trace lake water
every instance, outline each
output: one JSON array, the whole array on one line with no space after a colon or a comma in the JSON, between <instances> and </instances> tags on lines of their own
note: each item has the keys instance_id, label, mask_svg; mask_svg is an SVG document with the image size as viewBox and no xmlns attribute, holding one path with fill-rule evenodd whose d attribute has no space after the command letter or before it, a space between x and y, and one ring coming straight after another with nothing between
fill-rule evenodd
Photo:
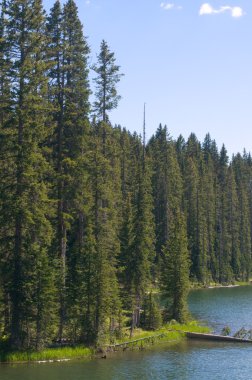
<instances>
[{"instance_id":1,"label":"lake water","mask_svg":"<svg viewBox=\"0 0 252 380\"><path fill-rule=\"evenodd\" d=\"M247 380L252 379L252 345L228 343L187 341L168 348L165 344L145 351L112 354L105 360L99 359L93 360L62 363L18 365L0 365L0 380L136 380L241 380ZM245 287L197 290L190 292L189 301L191 313L197 318L211 326L217 333L226 325L230 326L233 333L242 327L252 328L252 286Z\"/></svg>"},{"instance_id":2,"label":"lake water","mask_svg":"<svg viewBox=\"0 0 252 380\"><path fill-rule=\"evenodd\" d=\"M192 291L189 296L189 302L191 314L199 320L204 322L214 330L214 332L220 332L224 326L230 326L232 335L243 326L247 329L252 329L252 286L239 286L241 287L224 288L204 289Z\"/></svg>"}]
</instances>

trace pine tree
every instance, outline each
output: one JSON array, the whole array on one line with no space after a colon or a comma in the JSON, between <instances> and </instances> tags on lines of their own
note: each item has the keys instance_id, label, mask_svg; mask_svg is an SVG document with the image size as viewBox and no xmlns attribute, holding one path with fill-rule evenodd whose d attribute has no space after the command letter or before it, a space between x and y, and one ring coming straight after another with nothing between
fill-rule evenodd
<instances>
[{"instance_id":1,"label":"pine tree","mask_svg":"<svg viewBox=\"0 0 252 380\"><path fill-rule=\"evenodd\" d=\"M233 164L236 175L237 187L237 193L239 201L239 231L240 253L241 254L240 261L241 265L240 270L240 274L242 279L248 281L251 269L251 263L250 265L251 255L251 242L249 216L250 215L249 210L249 186L250 176L246 174L247 170L245 160L238 153L233 160Z\"/></svg>"},{"instance_id":2,"label":"pine tree","mask_svg":"<svg viewBox=\"0 0 252 380\"><path fill-rule=\"evenodd\" d=\"M218 280L217 279L217 262L215 252L216 230L215 222L216 220L215 194L215 180L216 182L215 174L213 170L213 165L212 161L208 163L207 173L206 175L207 181L205 190L206 194L206 207L205 212L206 210L207 228L207 245L209 269L209 274L214 281Z\"/></svg>"},{"instance_id":3,"label":"pine tree","mask_svg":"<svg viewBox=\"0 0 252 380\"><path fill-rule=\"evenodd\" d=\"M241 224L239 208L237 189L237 186L234 173L232 166L229 166L227 176L227 186L228 208L229 234L231 237L231 262L232 270L236 279L239 279L241 272L241 259L240 242L239 227Z\"/></svg>"},{"instance_id":4,"label":"pine tree","mask_svg":"<svg viewBox=\"0 0 252 380\"><path fill-rule=\"evenodd\" d=\"M115 64L115 57L113 52L111 52L106 41L102 40L100 48L100 52L98 56L98 60L97 64L92 67L97 76L94 80L96 87L96 100L94 104L94 111L98 118L104 122L108 122L108 112L117 107L118 103L121 98L117 92L116 85L120 80L123 74L119 73L121 67Z\"/></svg>"},{"instance_id":5,"label":"pine tree","mask_svg":"<svg viewBox=\"0 0 252 380\"><path fill-rule=\"evenodd\" d=\"M170 206L170 196L168 188L168 182L170 179L168 171L169 169L168 134L166 126L164 128L160 125L156 133L155 137L153 137L148 145L148 151L152 158L153 175L152 182L153 193L155 212L156 240L156 250L157 254L156 259L156 263L159 263L162 248L167 240L169 232L170 214L169 216Z\"/></svg>"},{"instance_id":6,"label":"pine tree","mask_svg":"<svg viewBox=\"0 0 252 380\"><path fill-rule=\"evenodd\" d=\"M11 91L10 80L8 73L10 66L8 40L6 32L7 21L6 16L6 1L4 0L1 4L0 29L0 195L0 246L0 261L1 281L0 288L2 299L2 315L3 331L6 336L9 332L11 315L10 314L10 262L9 258L12 252L13 226L13 216L9 215L13 197L14 187L13 179L15 176L13 165L14 161L14 155L10 152L12 141L9 131L8 124L13 114L11 107Z\"/></svg>"},{"instance_id":7,"label":"pine tree","mask_svg":"<svg viewBox=\"0 0 252 380\"><path fill-rule=\"evenodd\" d=\"M185 207L187 219L187 228L188 234L189 248L191 256L192 263L191 270L191 275L196 277L199 281L201 280L200 275L200 258L199 235L200 231L199 220L199 174L196 159L195 161L191 156L187 157L185 165L184 180L185 192L184 190L185 200Z\"/></svg>"},{"instance_id":8,"label":"pine tree","mask_svg":"<svg viewBox=\"0 0 252 380\"><path fill-rule=\"evenodd\" d=\"M186 227L184 217L180 212L176 217L175 222L172 227L167 244L164 248L164 258L162 276L162 287L164 294L167 298L168 302L168 309L169 317L176 320L181 323L185 322L188 316L187 303L187 296L189 288L189 255L187 247Z\"/></svg>"},{"instance_id":9,"label":"pine tree","mask_svg":"<svg viewBox=\"0 0 252 380\"><path fill-rule=\"evenodd\" d=\"M215 146L215 142L212 141L208 133L204 139L202 152L204 158L205 166L203 182L203 195L204 199L203 204L204 212L206 220L207 232L207 263L209 280L212 279L215 281L218 281L218 262L215 250L216 238L216 231L217 209L216 204L217 184L217 180L216 165L215 161L218 154L218 152L216 156Z\"/></svg>"},{"instance_id":10,"label":"pine tree","mask_svg":"<svg viewBox=\"0 0 252 380\"><path fill-rule=\"evenodd\" d=\"M219 274L219 283L228 283L232 280L231 257L231 238L229 234L229 227L228 229L229 222L228 217L227 184L227 180L228 158L226 149L223 144L220 154L219 167L219 176L218 174L219 185L217 199L217 238L216 245L218 262Z\"/></svg>"},{"instance_id":11,"label":"pine tree","mask_svg":"<svg viewBox=\"0 0 252 380\"><path fill-rule=\"evenodd\" d=\"M71 257L67 258L67 252L70 248L68 240L71 241L71 254L78 255L83 249L84 224L85 214L90 207L86 205L89 197L84 195L87 184L87 172L85 158L85 153L89 131L88 119L89 105L88 99L89 95L87 60L89 48L83 35L82 26L79 20L77 8L73 0L68 0L61 11L60 2L56 1L48 20L47 28L51 38L51 42L49 46L49 57L54 63L49 73L51 79L50 86L50 97L55 107L53 114L56 125L56 132L54 136L53 147L56 177L55 187L58 205L57 216L57 239L55 243L60 261L59 286L60 310L59 339L62 339L66 320L66 305L67 301L66 284L67 279L72 285L72 277L74 277L76 260ZM67 260L72 267L67 271Z\"/></svg>"},{"instance_id":12,"label":"pine tree","mask_svg":"<svg viewBox=\"0 0 252 380\"><path fill-rule=\"evenodd\" d=\"M9 53L9 49L6 32L7 21L6 16L6 10L7 12L6 4L6 0L3 0L1 5L0 26L0 79L1 77L0 84L0 94L1 98L0 107L0 122L2 134L3 139L3 130L5 123L8 119L8 116L10 112L10 107L11 103L10 102L11 98L10 87L10 79L7 74L10 67ZM1 150L3 153L4 143Z\"/></svg>"},{"instance_id":13,"label":"pine tree","mask_svg":"<svg viewBox=\"0 0 252 380\"><path fill-rule=\"evenodd\" d=\"M95 289L93 301L94 303L94 313L93 317L94 335L96 343L101 343L109 332L113 333L115 326L115 322L118 318L120 309L119 292L116 272L117 268L117 259L120 247L119 236L118 213L117 206L120 201L120 163L116 151L116 142L114 139L112 128L106 125L107 130L110 130L109 136L106 140L106 145L104 146L102 129L99 124L94 126L92 139L93 143L92 166L92 187L94 203L93 205L95 248Z\"/></svg>"},{"instance_id":14,"label":"pine tree","mask_svg":"<svg viewBox=\"0 0 252 380\"><path fill-rule=\"evenodd\" d=\"M47 122L47 116L50 108L47 102L47 79L46 74L48 67L46 60L46 51L47 41L45 35L45 18L40 0L9 0L6 9L8 20L6 27L6 40L8 47L8 66L7 75L11 84L11 106L15 113L5 124L9 137L6 149L6 164L10 158L11 170L9 174L13 191L8 204L8 209L12 225L10 230L13 234L11 238L9 248L11 252L10 287L10 298L12 307L11 324L11 343L17 348L31 344L33 336L37 335L37 344L40 344L39 330L45 318L50 316L49 299L44 286L36 285L36 295L33 290L37 282L38 270L37 264L43 257L47 257L48 248L51 242L52 230L48 217L50 213L47 185L45 181L46 175L50 169L46 160L43 147L50 131ZM41 270L50 283L52 273L46 275L44 266ZM40 306L36 303L38 295L41 301Z\"/></svg>"},{"instance_id":15,"label":"pine tree","mask_svg":"<svg viewBox=\"0 0 252 380\"><path fill-rule=\"evenodd\" d=\"M141 326L146 330L156 330L160 328L162 324L162 318L158 303L155 300L152 293L150 292L149 294L145 296L143 304L143 315L141 323Z\"/></svg>"},{"instance_id":16,"label":"pine tree","mask_svg":"<svg viewBox=\"0 0 252 380\"><path fill-rule=\"evenodd\" d=\"M154 137L150 141L148 145L148 154L150 155L152 164L152 188L154 203L154 209L156 233L156 247L155 270L158 275L160 269L162 252L163 248L167 241L170 229L173 222L176 211L182 207L182 181L181 174L174 145L168 135L167 126L163 127L160 125Z\"/></svg>"},{"instance_id":17,"label":"pine tree","mask_svg":"<svg viewBox=\"0 0 252 380\"><path fill-rule=\"evenodd\" d=\"M132 283L131 285L132 277L132 270L134 270L134 265L133 244L135 235L133 221L133 210L131 196L129 193L127 197L124 201L123 211L122 218L123 218L122 225L120 233L120 253L118 262L119 264L119 279L122 286L122 298L124 307L128 309L132 309L132 299L131 295L132 291Z\"/></svg>"},{"instance_id":18,"label":"pine tree","mask_svg":"<svg viewBox=\"0 0 252 380\"><path fill-rule=\"evenodd\" d=\"M211 255L211 249L209 253L209 231L207 223L209 222L209 209L208 204L211 199L208 198L208 186L212 184L208 182L209 179L207 169L205 164L201 156L199 164L199 177L200 175L198 192L197 209L197 237L198 241L199 261L199 279L201 283L205 284L209 283L210 278L208 270L209 270L209 263Z\"/></svg>"},{"instance_id":19,"label":"pine tree","mask_svg":"<svg viewBox=\"0 0 252 380\"><path fill-rule=\"evenodd\" d=\"M134 326L139 323L139 306L143 300L145 290L140 292L140 287L143 280L146 285L150 282L150 271L153 259L152 254L153 248L150 242L154 237L150 235L150 241L146 241L146 231L142 231L139 237L138 232L141 228L138 224L143 222L140 218L146 218L143 213L150 213L150 218L146 224L146 228L153 234L152 226L153 218L150 208L152 202L151 198L148 198L151 203L145 202L150 195L149 166L144 165L147 172L145 179L143 179L143 165L142 158L143 150L140 137L136 134L131 136L123 131L121 142L122 146L121 165L122 191L123 202L122 205L122 225L120 233L119 277L124 308L132 311L132 321ZM140 185L141 181L145 181L146 186L146 193L143 199L140 193ZM143 252L139 251L139 245L143 238L145 242L143 248ZM146 203L146 209L142 204L141 211L139 201ZM142 271L141 276L137 279L139 275L138 271ZM141 192L145 185L141 184ZM141 295L137 294L137 288Z\"/></svg>"},{"instance_id":20,"label":"pine tree","mask_svg":"<svg viewBox=\"0 0 252 380\"><path fill-rule=\"evenodd\" d=\"M150 179L148 174L145 171L140 174L139 181L139 187L138 194L135 206L134 228L135 232L135 236L133 244L134 264L134 271L132 275L133 286L136 293L136 297L141 299L145 292L146 287L150 279L150 271L151 265L154 255L154 237L152 207L152 199L150 191Z\"/></svg>"},{"instance_id":21,"label":"pine tree","mask_svg":"<svg viewBox=\"0 0 252 380\"><path fill-rule=\"evenodd\" d=\"M148 160L142 152L140 153L141 160L139 164L137 176L137 189L133 203L134 211L133 222L134 236L132 246L131 260L130 265L132 265L131 274L131 295L133 311L132 324L132 331L140 322L140 309L143 301L147 286L151 284L151 271L154 258L154 249L155 239L154 230L153 203L151 189L151 185L150 168Z\"/></svg>"},{"instance_id":22,"label":"pine tree","mask_svg":"<svg viewBox=\"0 0 252 380\"><path fill-rule=\"evenodd\" d=\"M60 1L56 1L46 21L41 0L2 0L0 19L0 334L9 337L12 348L19 349L33 348L40 349L55 339L68 338L72 341L100 345L121 331L123 310L128 317L132 312L131 331L138 325L151 330L161 325L160 310L149 288L160 287L166 296L168 317L184 322L188 315L186 299L189 287L189 275L204 284L214 281L229 283L234 280L248 280L251 272L252 220L252 158L246 151L235 156L229 161L225 147L219 152L215 141L207 134L202 145L192 133L186 143L181 135L175 142L169 135L166 127L161 125L146 147L140 136L130 133L118 126L112 127L109 121L109 112L117 107L120 98L116 87L123 74L106 42L102 41L97 64L93 66L96 87L93 123L89 123L89 103L88 60L89 50L74 0L67 0L62 9Z\"/></svg>"}]
</instances>

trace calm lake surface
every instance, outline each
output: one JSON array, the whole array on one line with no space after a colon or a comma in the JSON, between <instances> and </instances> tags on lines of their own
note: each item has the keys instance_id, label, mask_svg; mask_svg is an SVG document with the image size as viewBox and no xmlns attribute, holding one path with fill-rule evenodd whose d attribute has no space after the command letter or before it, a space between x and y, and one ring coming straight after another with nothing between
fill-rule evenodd
<instances>
[{"instance_id":1,"label":"calm lake surface","mask_svg":"<svg viewBox=\"0 0 252 380\"><path fill-rule=\"evenodd\" d=\"M97 359L97 360L60 363L19 365L0 365L0 380L124 380L147 380L151 379L160 380L246 380L252 379L252 345L208 342L187 341L171 347L164 345L140 352L132 352L113 354L105 360ZM189 298L190 309L193 316L210 325L218 333L226 325L230 326L233 333L242 327L252 328L252 286L232 288L197 290L191 292Z\"/></svg>"}]
</instances>

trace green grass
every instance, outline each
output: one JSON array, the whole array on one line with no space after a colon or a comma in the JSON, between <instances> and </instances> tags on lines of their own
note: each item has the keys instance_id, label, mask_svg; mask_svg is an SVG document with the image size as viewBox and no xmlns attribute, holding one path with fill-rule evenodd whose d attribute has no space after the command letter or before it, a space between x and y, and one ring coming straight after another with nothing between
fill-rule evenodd
<instances>
[{"instance_id":1,"label":"green grass","mask_svg":"<svg viewBox=\"0 0 252 380\"><path fill-rule=\"evenodd\" d=\"M211 330L207 327L201 326L195 321L188 322L187 324L179 324L174 321L167 324L155 331L147 331L140 329L135 329L133 337L130 339L129 333L129 329L124 329L124 337L116 340L116 344L133 341L139 339L146 338L150 338L149 340L139 341L129 346L133 349L137 347L137 349L146 347L163 342L167 344L173 344L182 341L185 337L184 331L192 332L207 333ZM60 360L84 358L90 358L95 355L94 349L82 346L75 347L50 348L39 351L23 351L9 352L0 351L0 361L12 363L17 362L53 361Z\"/></svg>"},{"instance_id":2,"label":"green grass","mask_svg":"<svg viewBox=\"0 0 252 380\"><path fill-rule=\"evenodd\" d=\"M251 283L250 282L251 280L247 281L248 282L244 281L235 281L235 285L244 286L250 285Z\"/></svg>"},{"instance_id":3,"label":"green grass","mask_svg":"<svg viewBox=\"0 0 252 380\"><path fill-rule=\"evenodd\" d=\"M208 327L199 325L198 324L196 321L192 321L186 324L171 323L166 327L173 329L177 331L184 331L191 332L204 333L208 333L211 331Z\"/></svg>"},{"instance_id":4,"label":"green grass","mask_svg":"<svg viewBox=\"0 0 252 380\"><path fill-rule=\"evenodd\" d=\"M129 342L139 339L147 338L151 338L150 340L135 342L133 347L140 347L138 346L144 347L148 346L150 343L153 344L160 342L172 343L176 343L182 341L185 337L184 331L190 332L207 333L211 330L207 327L198 325L197 321L191 321L186 324L170 323L165 325L161 328L157 330L153 331L147 331L140 329L135 329L134 334L131 339L129 335L129 331L127 331L122 339L119 339L114 343L119 344Z\"/></svg>"},{"instance_id":5,"label":"green grass","mask_svg":"<svg viewBox=\"0 0 252 380\"><path fill-rule=\"evenodd\" d=\"M152 331L145 331L140 329L136 329L132 338L126 337L122 339L116 341L116 344L120 344L128 342L134 342L134 344L130 344L129 346L130 348L147 347L150 345L157 344L160 342L164 342L171 343L182 341L183 337L181 333L177 331L170 331L165 328L163 328L158 330ZM140 339L145 339L146 337L146 340L140 340L136 342L133 341ZM151 338L148 341L147 338Z\"/></svg>"},{"instance_id":6,"label":"green grass","mask_svg":"<svg viewBox=\"0 0 252 380\"><path fill-rule=\"evenodd\" d=\"M79 358L90 358L95 353L92 349L85 347L79 346L77 347L72 347L54 348L46 349L39 351L9 352L5 353L0 353L0 360L6 362L18 362L39 361L48 361L53 360L51 361L59 360Z\"/></svg>"},{"instance_id":7,"label":"green grass","mask_svg":"<svg viewBox=\"0 0 252 380\"><path fill-rule=\"evenodd\" d=\"M209 284L205 285L201 283L196 282L192 282L190 285L190 289L192 290L205 288L208 287L219 287L231 285L235 285L244 286L251 285L252 281L251 279L248 281L231 281L231 282L226 284L222 284L217 282L210 282Z\"/></svg>"}]
</instances>

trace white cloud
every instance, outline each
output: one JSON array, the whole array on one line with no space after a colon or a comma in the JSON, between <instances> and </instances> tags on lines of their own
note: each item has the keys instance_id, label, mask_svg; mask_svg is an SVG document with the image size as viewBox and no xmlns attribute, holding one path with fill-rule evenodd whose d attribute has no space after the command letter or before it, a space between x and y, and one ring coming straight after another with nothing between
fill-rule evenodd
<instances>
[{"instance_id":1,"label":"white cloud","mask_svg":"<svg viewBox=\"0 0 252 380\"><path fill-rule=\"evenodd\" d=\"M233 7L226 5L227 6L222 6L218 9L214 9L209 3L205 3L203 4L202 4L199 11L199 15L206 15L219 14L223 13L230 12L231 16L235 18L238 18L243 16L244 14L244 10L243 12L242 8L238 7L237 6Z\"/></svg>"},{"instance_id":2,"label":"white cloud","mask_svg":"<svg viewBox=\"0 0 252 380\"><path fill-rule=\"evenodd\" d=\"M170 10L175 7L175 5L170 3L163 3L163 1L160 5L160 7L164 9L165 10Z\"/></svg>"},{"instance_id":3,"label":"white cloud","mask_svg":"<svg viewBox=\"0 0 252 380\"><path fill-rule=\"evenodd\" d=\"M233 7L232 10L232 17L238 18L243 16L244 14L244 10L243 12L242 8L238 7Z\"/></svg>"},{"instance_id":4,"label":"white cloud","mask_svg":"<svg viewBox=\"0 0 252 380\"><path fill-rule=\"evenodd\" d=\"M213 7L210 4L206 3L202 5L201 6L199 13L201 15L212 14L214 10L213 11Z\"/></svg>"},{"instance_id":5,"label":"white cloud","mask_svg":"<svg viewBox=\"0 0 252 380\"><path fill-rule=\"evenodd\" d=\"M86 0L85 4L88 6L92 3L91 2L90 0Z\"/></svg>"},{"instance_id":6,"label":"white cloud","mask_svg":"<svg viewBox=\"0 0 252 380\"><path fill-rule=\"evenodd\" d=\"M182 6L176 6L175 4L171 3L166 3L162 2L160 5L161 8L165 10L173 10L171 9L181 10L182 8Z\"/></svg>"}]
</instances>

